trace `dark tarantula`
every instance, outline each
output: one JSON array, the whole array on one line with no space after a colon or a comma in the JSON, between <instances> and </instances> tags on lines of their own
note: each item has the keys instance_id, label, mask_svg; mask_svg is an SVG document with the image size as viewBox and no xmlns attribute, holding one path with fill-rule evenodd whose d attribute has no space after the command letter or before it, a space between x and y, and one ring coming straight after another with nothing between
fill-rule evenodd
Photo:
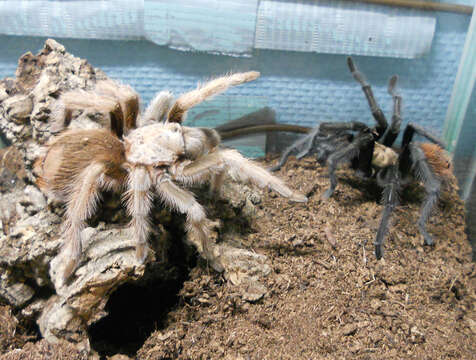
<instances>
[{"instance_id":1,"label":"dark tarantula","mask_svg":"<svg viewBox=\"0 0 476 360\"><path fill-rule=\"evenodd\" d=\"M346 61L354 78L359 82L366 97L373 116L377 124L372 128L360 122L352 121L348 122L322 123L285 150L278 164L270 170L274 171L279 170L293 153L299 159L311 153L316 155L318 161L322 164L326 162L329 170L330 186L322 196L326 200L332 196L337 184L335 172L339 163L349 161L352 168L365 177L375 177L379 186L383 188L383 203L385 207L375 241L375 254L378 260L383 257L383 241L388 228L390 216L398 203L400 186L412 175L422 182L426 191L426 198L424 199L418 224L419 230L423 235L425 244L432 245L434 241L425 228L427 221L440 193L441 185L452 180L452 165L445 151L443 142L418 125L410 123L405 128L400 149L391 148L399 134L401 125L401 97L396 90L397 76L391 76L387 90L393 99L393 115L389 126L384 114L377 104L370 86L362 73L358 71L351 57ZM412 140L415 134L421 135L433 143L419 143Z\"/></svg>"},{"instance_id":2,"label":"dark tarantula","mask_svg":"<svg viewBox=\"0 0 476 360\"><path fill-rule=\"evenodd\" d=\"M102 190L125 191L124 198L131 221L132 235L136 242L136 253L138 260L144 261L148 253L147 240L151 225L148 220L154 192L161 199L164 205L187 215L186 226L189 240L217 271L223 270L209 242L210 222L205 215L205 211L190 191L181 188L178 184L191 185L210 181L212 190L220 191L226 173L235 181L248 182L261 187L269 187L285 197L298 202L308 201L305 196L288 188L284 182L234 150L220 148L220 138L217 132L211 129L186 127L181 125L187 110L208 98L224 91L229 87L254 80L260 75L256 71L229 75L215 79L192 91L184 94L175 100L169 92L160 92L141 116L139 112L138 95L128 86L118 84L110 80L98 82L93 91L75 90L62 95L51 119L59 128L71 122L71 111L92 108L109 116L110 123L107 128L67 130L50 141L44 150L44 155L37 159L35 166L39 187L50 197L66 203L66 210L62 235L66 242L62 252L65 257L63 277L64 282L74 273L82 254L81 231L86 227L86 221L96 211Z\"/></svg>"}]
</instances>

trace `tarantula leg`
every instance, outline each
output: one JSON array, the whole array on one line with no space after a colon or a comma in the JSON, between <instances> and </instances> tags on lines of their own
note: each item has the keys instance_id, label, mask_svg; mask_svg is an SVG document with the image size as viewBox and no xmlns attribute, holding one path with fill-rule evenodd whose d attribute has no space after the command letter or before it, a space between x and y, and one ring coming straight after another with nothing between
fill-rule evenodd
<instances>
[{"instance_id":1,"label":"tarantula leg","mask_svg":"<svg viewBox=\"0 0 476 360\"><path fill-rule=\"evenodd\" d=\"M214 197L219 195L221 193L221 189L225 179L224 163L223 160L218 152L212 152L196 160L185 166L175 175L174 179L176 178L183 183L188 184L202 183L209 179L210 183L209 194Z\"/></svg>"},{"instance_id":2,"label":"tarantula leg","mask_svg":"<svg viewBox=\"0 0 476 360\"><path fill-rule=\"evenodd\" d=\"M398 79L399 78L395 75L390 78L388 89L389 94L392 95L393 101L393 113L392 117L391 124L386 130L382 138L381 143L386 146L391 147L394 143L399 134L402 120L401 115L401 106L402 98L396 90L396 84Z\"/></svg>"},{"instance_id":3,"label":"tarantula leg","mask_svg":"<svg viewBox=\"0 0 476 360\"><path fill-rule=\"evenodd\" d=\"M168 91L163 91L158 93L157 93L146 109L141 117L139 126L143 126L151 124L156 122L160 122L164 121L166 116L172 105L174 99L172 94Z\"/></svg>"},{"instance_id":4,"label":"tarantula leg","mask_svg":"<svg viewBox=\"0 0 476 360\"><path fill-rule=\"evenodd\" d=\"M210 187L209 194L216 197L220 195L221 195L221 191L225 178L225 172L221 172L217 174L212 174L210 182Z\"/></svg>"},{"instance_id":5,"label":"tarantula leg","mask_svg":"<svg viewBox=\"0 0 476 360\"><path fill-rule=\"evenodd\" d=\"M313 128L310 132L306 137L305 136L306 140L302 145L304 145L302 149L296 156L297 159L300 159L310 154L313 148L315 141L318 136L320 131L320 126Z\"/></svg>"},{"instance_id":6,"label":"tarantula leg","mask_svg":"<svg viewBox=\"0 0 476 360\"><path fill-rule=\"evenodd\" d=\"M119 137L122 136L124 129L124 115L120 103L114 98L110 96L82 90L75 90L62 94L59 99L55 103L51 115L52 131L58 132L69 126L72 119L72 110L94 110L105 114L109 114L109 119L110 123L106 125Z\"/></svg>"},{"instance_id":7,"label":"tarantula leg","mask_svg":"<svg viewBox=\"0 0 476 360\"><path fill-rule=\"evenodd\" d=\"M332 196L337 185L337 178L335 174L338 164L344 161L350 160L357 156L362 148L367 147L369 143L373 141L373 135L370 133L359 133L351 143L342 148L338 150L329 157L327 161L328 165L330 182L330 186L325 192L322 197L325 200L329 199Z\"/></svg>"},{"instance_id":8,"label":"tarantula leg","mask_svg":"<svg viewBox=\"0 0 476 360\"><path fill-rule=\"evenodd\" d=\"M70 192L66 214L66 218L64 222L64 236L66 240L64 251L64 255L68 259L63 274L63 283L74 273L82 255L81 232L85 226L85 222L95 211L100 197L98 180L104 173L105 168L103 164L99 163L92 163L83 170L78 179L73 185Z\"/></svg>"},{"instance_id":9,"label":"tarantula leg","mask_svg":"<svg viewBox=\"0 0 476 360\"><path fill-rule=\"evenodd\" d=\"M441 187L441 182L437 176L433 172L431 167L428 163L424 153L418 144L410 143L409 147L410 149L410 154L413 164L413 168L418 178L423 182L427 195L423 202L421 210L421 215L418 221L418 227L423 236L426 245L432 245L434 241L431 236L426 230L426 224L431 214L431 212L438 199Z\"/></svg>"},{"instance_id":10,"label":"tarantula leg","mask_svg":"<svg viewBox=\"0 0 476 360\"><path fill-rule=\"evenodd\" d=\"M374 141L370 141L370 142L362 147L357 158L356 163L357 173L361 176L369 178L372 174L372 161L374 153L374 149L375 145Z\"/></svg>"},{"instance_id":11,"label":"tarantula leg","mask_svg":"<svg viewBox=\"0 0 476 360\"><path fill-rule=\"evenodd\" d=\"M216 183L212 186L220 186L223 180L224 172L227 172L236 181L247 183L251 183L261 188L267 187L277 192L281 195L295 202L306 202L307 198L298 192L293 191L281 180L271 174L260 166L242 156L238 151L229 149L221 149L203 156L192 162L187 163L183 166L171 167L170 170L174 180L177 180L185 184L190 185L203 182L211 177L211 180Z\"/></svg>"},{"instance_id":12,"label":"tarantula leg","mask_svg":"<svg viewBox=\"0 0 476 360\"><path fill-rule=\"evenodd\" d=\"M286 163L287 159L294 153L299 152L297 156L301 158L307 155L312 149L315 138L319 132L319 126L311 130L311 132L300 138L287 147L283 153L280 159L278 164L268 169L273 172L280 170L282 166Z\"/></svg>"},{"instance_id":13,"label":"tarantula leg","mask_svg":"<svg viewBox=\"0 0 476 360\"><path fill-rule=\"evenodd\" d=\"M229 87L234 86L254 80L260 76L260 73L255 71L248 71L250 72L237 73L223 76L210 81L199 87L195 90L186 93L182 95L177 99L168 112L167 119L168 122L175 122L182 123L188 110L194 106L206 100L227 90Z\"/></svg>"},{"instance_id":14,"label":"tarantula leg","mask_svg":"<svg viewBox=\"0 0 476 360\"><path fill-rule=\"evenodd\" d=\"M384 188L383 197L384 209L374 244L375 248L375 255L378 260L383 257L383 244L389 225L390 217L398 203L400 184L397 166L389 166L385 171L383 178L379 173L377 178L378 184Z\"/></svg>"},{"instance_id":15,"label":"tarantula leg","mask_svg":"<svg viewBox=\"0 0 476 360\"><path fill-rule=\"evenodd\" d=\"M235 181L238 181L244 183L251 183L261 188L267 187L275 191L284 197L296 202L307 202L307 197L300 193L292 190L281 180L271 174L260 166L242 156L238 151L229 149L219 150L218 151L224 162L228 173Z\"/></svg>"},{"instance_id":16,"label":"tarantula leg","mask_svg":"<svg viewBox=\"0 0 476 360\"><path fill-rule=\"evenodd\" d=\"M178 167L174 172L179 176L184 177L179 181L186 182L190 182L190 184L198 183L203 181L212 173L218 173L222 172L224 167L224 163L219 151L216 152L213 152L200 157L199 159L184 164L184 166Z\"/></svg>"},{"instance_id":17,"label":"tarantula leg","mask_svg":"<svg viewBox=\"0 0 476 360\"><path fill-rule=\"evenodd\" d=\"M168 171L172 175L172 179L188 186L204 183L210 181L210 195L216 194L220 189L224 179L224 163L218 152L213 152L202 156L195 161L189 160L182 161L180 164L171 166Z\"/></svg>"},{"instance_id":18,"label":"tarantula leg","mask_svg":"<svg viewBox=\"0 0 476 360\"><path fill-rule=\"evenodd\" d=\"M123 122L122 126L119 130L113 129L120 138L124 133L126 134L131 130L137 127L136 120L139 114L139 96L130 86L121 84L111 80L103 80L96 83L95 90L99 93L109 96L119 102L122 112L123 118Z\"/></svg>"},{"instance_id":19,"label":"tarantula leg","mask_svg":"<svg viewBox=\"0 0 476 360\"><path fill-rule=\"evenodd\" d=\"M348 130L351 131L362 131L368 129L368 126L360 122L323 122L318 126L311 130L311 132L302 138L299 139L286 149L280 159L279 163L273 167L270 168L270 171L277 171L285 164L290 155L297 151L299 151L295 158L300 159L305 156L314 151L319 154L318 158L323 160L326 156L320 154L326 154L331 150L327 142L332 141L337 138L341 138L342 134L333 135L327 134L330 132L339 132Z\"/></svg>"},{"instance_id":20,"label":"tarantula leg","mask_svg":"<svg viewBox=\"0 0 476 360\"><path fill-rule=\"evenodd\" d=\"M286 163L288 158L295 152L299 149L299 146L305 143L309 140L307 136L307 135L303 138L299 139L288 147L286 148L281 157L277 165L270 167L269 170L273 172L280 170L285 163Z\"/></svg>"},{"instance_id":21,"label":"tarantula leg","mask_svg":"<svg viewBox=\"0 0 476 360\"><path fill-rule=\"evenodd\" d=\"M426 138L432 142L438 145L442 148L444 149L446 146L442 140L430 133L422 127L418 125L413 123L409 123L405 129L403 136L402 143L402 148L408 146L413 139L414 134L416 133Z\"/></svg>"},{"instance_id":22,"label":"tarantula leg","mask_svg":"<svg viewBox=\"0 0 476 360\"><path fill-rule=\"evenodd\" d=\"M352 75L357 82L359 82L366 97L373 116L378 125L377 130L380 137L385 131L387 129L388 123L383 112L378 105L373 94L371 87L367 82L364 75L358 70L353 61L351 57L347 57L347 63Z\"/></svg>"},{"instance_id":23,"label":"tarantula leg","mask_svg":"<svg viewBox=\"0 0 476 360\"><path fill-rule=\"evenodd\" d=\"M209 236L210 238L209 222L203 208L195 199L194 194L179 187L168 178L159 176L156 186L157 193L164 203L171 208L179 211L187 216L186 224L186 228L188 235L188 239L197 249L204 258L209 261L213 268L221 273L224 269L216 260L210 245Z\"/></svg>"},{"instance_id":24,"label":"tarantula leg","mask_svg":"<svg viewBox=\"0 0 476 360\"><path fill-rule=\"evenodd\" d=\"M127 209L129 214L132 218L130 225L132 229L134 238L136 242L136 257L138 261L143 262L147 256L148 252L147 239L149 234L150 228L148 217L152 204L152 195L150 189L152 185L152 181L146 168L144 167L138 166L133 168L128 177L128 189L125 195L127 202Z\"/></svg>"}]
</instances>

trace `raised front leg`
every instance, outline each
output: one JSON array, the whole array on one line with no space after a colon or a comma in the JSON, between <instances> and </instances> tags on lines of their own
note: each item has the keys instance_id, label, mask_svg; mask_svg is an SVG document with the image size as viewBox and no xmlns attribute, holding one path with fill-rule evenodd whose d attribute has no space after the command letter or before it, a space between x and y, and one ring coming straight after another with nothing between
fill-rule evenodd
<instances>
[{"instance_id":1,"label":"raised front leg","mask_svg":"<svg viewBox=\"0 0 476 360\"><path fill-rule=\"evenodd\" d=\"M381 143L386 146L391 147L394 143L399 134L402 120L401 115L401 107L402 97L397 93L396 86L398 78L395 74L391 78L389 82L388 89L389 94L392 95L393 101L393 113L392 117L391 124L386 130L382 138Z\"/></svg>"},{"instance_id":2,"label":"raised front leg","mask_svg":"<svg viewBox=\"0 0 476 360\"><path fill-rule=\"evenodd\" d=\"M164 121L166 116L172 105L174 99L172 93L167 91L163 91L156 94L140 118L140 122L139 126L143 126L151 124L155 122L160 122Z\"/></svg>"},{"instance_id":3,"label":"raised front leg","mask_svg":"<svg viewBox=\"0 0 476 360\"><path fill-rule=\"evenodd\" d=\"M255 71L248 71L250 72L237 73L223 76L210 81L200 86L195 90L186 93L180 96L171 107L166 118L168 122L175 122L182 123L188 110L200 103L213 96L215 96L227 90L229 87L234 86L257 79L260 75L260 73Z\"/></svg>"},{"instance_id":4,"label":"raised front leg","mask_svg":"<svg viewBox=\"0 0 476 360\"><path fill-rule=\"evenodd\" d=\"M51 115L50 114L52 132L60 132L69 126L72 120L72 115L74 110L93 110L109 116L109 124L101 124L108 128L120 138L124 132L124 115L121 106L118 100L109 95L99 94L94 92L81 90L73 90L62 94L58 100L54 103Z\"/></svg>"},{"instance_id":5,"label":"raised front leg","mask_svg":"<svg viewBox=\"0 0 476 360\"><path fill-rule=\"evenodd\" d=\"M103 80L97 82L95 89L98 93L108 96L117 100L119 103L122 110L124 125L119 131L113 130L120 138L123 134L127 134L131 130L137 127L136 121L139 114L139 95L128 85L121 84L111 80Z\"/></svg>"},{"instance_id":6,"label":"raised front leg","mask_svg":"<svg viewBox=\"0 0 476 360\"><path fill-rule=\"evenodd\" d=\"M373 94L371 87L367 82L364 75L358 70L353 61L351 57L347 57L347 63L349 68L355 80L360 84L368 102L370 108L373 116L377 123L377 131L380 137L383 135L388 125L388 123L383 112L378 105Z\"/></svg>"}]
</instances>

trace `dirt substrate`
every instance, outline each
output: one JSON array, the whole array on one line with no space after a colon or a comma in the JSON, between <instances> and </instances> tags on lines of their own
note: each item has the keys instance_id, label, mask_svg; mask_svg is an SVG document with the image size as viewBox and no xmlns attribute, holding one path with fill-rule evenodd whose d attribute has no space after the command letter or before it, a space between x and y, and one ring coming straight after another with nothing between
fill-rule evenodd
<instances>
[{"instance_id":1,"label":"dirt substrate","mask_svg":"<svg viewBox=\"0 0 476 360\"><path fill-rule=\"evenodd\" d=\"M471 260L471 248L464 232L463 204L457 197L454 189L444 193L428 224L428 229L435 239L435 247L424 246L416 224L424 192L418 184L406 187L402 193L400 206L396 209L385 245L385 260L376 261L373 251L373 243L381 215L380 194L373 181L360 180L349 170L339 170L339 185L333 198L327 201L319 200L328 183L326 171L309 158L298 163L292 159L279 174L292 185L310 196L308 204L292 204L273 193L266 193L258 207L256 219L246 235L237 237L242 246L266 255L273 271L262 281L268 288L267 295L253 304L241 299L240 290L205 266L195 266L180 292L177 304L156 331L151 334L136 354L127 355L141 359L423 359L470 359L476 357L476 269ZM23 349L8 353L13 348L21 346L28 338L0 329L0 350L6 359L29 359L35 351L53 351L57 359L77 358L66 350L55 350L42 342L26 344ZM3 316L8 316L8 308L4 307Z\"/></svg>"}]
</instances>

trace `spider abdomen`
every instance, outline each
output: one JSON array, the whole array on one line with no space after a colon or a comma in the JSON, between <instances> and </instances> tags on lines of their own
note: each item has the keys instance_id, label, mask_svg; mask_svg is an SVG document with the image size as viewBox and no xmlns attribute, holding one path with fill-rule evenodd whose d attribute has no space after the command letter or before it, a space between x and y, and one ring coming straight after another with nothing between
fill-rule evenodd
<instances>
[{"instance_id":1,"label":"spider abdomen","mask_svg":"<svg viewBox=\"0 0 476 360\"><path fill-rule=\"evenodd\" d=\"M453 172L452 165L451 161L446 151L436 144L430 143L420 143L419 145L425 155L427 161L429 165L435 173L441 178L446 180L450 180L453 176Z\"/></svg>"},{"instance_id":2,"label":"spider abdomen","mask_svg":"<svg viewBox=\"0 0 476 360\"><path fill-rule=\"evenodd\" d=\"M125 161L125 151L123 143L108 130L102 129L90 129L88 130L77 130L67 131L53 140L48 146L46 155L36 161L35 168L36 172L39 178L37 182L40 188L51 192L61 198L65 197L70 189L73 182L78 178L79 174L91 164L95 162L103 165L105 169L105 175L119 182L123 182L127 174L122 165Z\"/></svg>"}]
</instances>

